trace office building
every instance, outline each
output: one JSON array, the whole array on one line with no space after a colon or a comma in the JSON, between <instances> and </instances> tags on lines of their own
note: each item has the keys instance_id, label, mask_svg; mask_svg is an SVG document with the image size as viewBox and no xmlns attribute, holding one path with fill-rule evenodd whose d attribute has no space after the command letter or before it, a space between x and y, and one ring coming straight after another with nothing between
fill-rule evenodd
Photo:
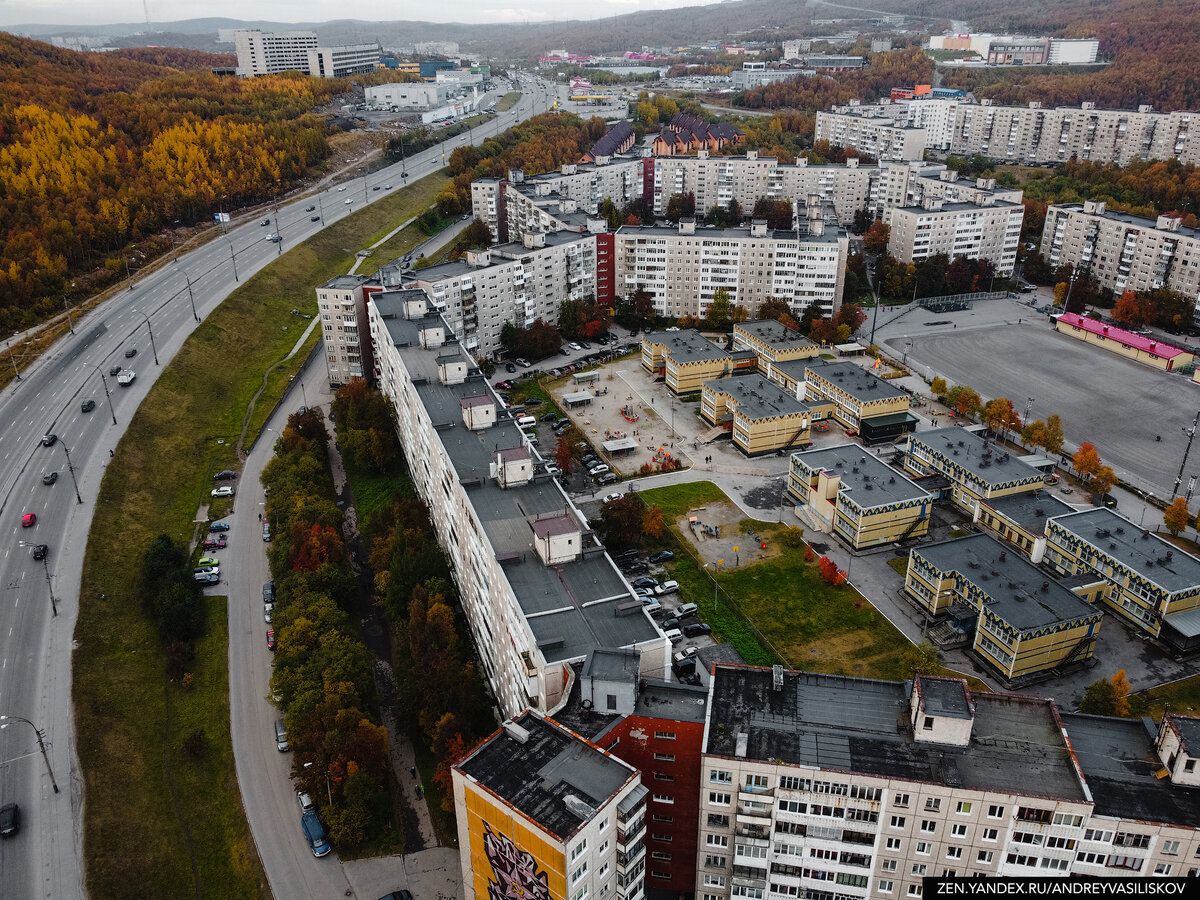
<instances>
[{"instance_id":1,"label":"office building","mask_svg":"<svg viewBox=\"0 0 1200 900\"><path fill-rule=\"evenodd\" d=\"M309 72L309 50L315 50L318 46L317 33L309 31L263 32L259 30L238 29L234 31L233 38L238 59L238 74L243 77L252 77L288 71Z\"/></svg>"},{"instance_id":2,"label":"office building","mask_svg":"<svg viewBox=\"0 0 1200 900\"><path fill-rule=\"evenodd\" d=\"M465 896L471 900L494 900L499 897L521 897L527 900L582 900L586 897L611 897L615 900L640 900L644 895L646 791L636 769L557 723L527 711L504 725L451 769Z\"/></svg>"},{"instance_id":3,"label":"office building","mask_svg":"<svg viewBox=\"0 0 1200 900\"><path fill-rule=\"evenodd\" d=\"M827 533L833 533L855 551L922 537L927 534L934 496L899 472L853 443L827 448L791 454L787 490L796 502L799 514Z\"/></svg>"},{"instance_id":4,"label":"office building","mask_svg":"<svg viewBox=\"0 0 1200 900\"><path fill-rule=\"evenodd\" d=\"M1200 744L1200 720L1168 715L1157 729L1138 721L1063 714L1053 701L1018 695L969 691L962 681L924 676L902 683L720 664L715 667L706 732L696 884L697 899L820 897L920 898L925 875L1051 876L1142 876L1195 874L1200 816L1196 749Z\"/></svg>"},{"instance_id":5,"label":"office building","mask_svg":"<svg viewBox=\"0 0 1200 900\"><path fill-rule=\"evenodd\" d=\"M373 365L366 307L366 299L370 293L382 288L365 275L339 275L316 288L329 386L334 389L346 384L355 378L373 378Z\"/></svg>"},{"instance_id":6,"label":"office building","mask_svg":"<svg viewBox=\"0 0 1200 900\"><path fill-rule=\"evenodd\" d=\"M930 36L929 49L968 51L974 53L991 65L1070 65L1096 63L1099 44L1098 38L1073 39L982 34L958 34L950 35Z\"/></svg>"},{"instance_id":7,"label":"office building","mask_svg":"<svg viewBox=\"0 0 1200 900\"><path fill-rule=\"evenodd\" d=\"M813 413L809 406L774 383L759 377L727 377L703 382L700 412L701 418L710 425L730 433L733 446L749 457L783 452L812 445L809 439Z\"/></svg>"},{"instance_id":8,"label":"office building","mask_svg":"<svg viewBox=\"0 0 1200 900\"><path fill-rule=\"evenodd\" d=\"M950 481L951 501L974 516L980 502L1014 494L1038 490L1045 485L1045 476L1041 471L1015 457L977 433L958 427L947 427L909 434L904 463L907 470L919 476L940 474Z\"/></svg>"},{"instance_id":9,"label":"office building","mask_svg":"<svg viewBox=\"0 0 1200 900\"><path fill-rule=\"evenodd\" d=\"M597 647L639 650L642 670L656 677L667 668L670 645L637 600L578 509L573 506L511 415L505 413L470 353L448 335L450 330L420 290L395 290L376 294L367 302L378 386L395 406L398 433L416 493L426 505L448 559L484 675L504 716L511 717L528 708L548 713L567 699L574 675L571 667Z\"/></svg>"},{"instance_id":10,"label":"office building","mask_svg":"<svg viewBox=\"0 0 1200 900\"><path fill-rule=\"evenodd\" d=\"M927 197L922 206L894 207L885 213L884 220L891 228L888 245L888 253L903 263L911 263L943 253L953 260L960 257L991 260L997 276L1007 278L1014 270L1020 239L1024 208L1023 204L995 201L983 206L964 202L946 202L938 198Z\"/></svg>"},{"instance_id":11,"label":"office building","mask_svg":"<svg viewBox=\"0 0 1200 900\"><path fill-rule=\"evenodd\" d=\"M1051 518L1047 523L1044 562L1056 572L1093 579L1099 587L1095 599L1138 630L1167 644L1177 652L1188 652L1200 647L1200 560L1108 509L1100 507Z\"/></svg>"},{"instance_id":12,"label":"office building","mask_svg":"<svg viewBox=\"0 0 1200 900\"><path fill-rule=\"evenodd\" d=\"M1011 685L1093 657L1102 615L1100 610L1026 559L1008 551L990 535L976 534L911 549L904 591L923 612L936 619L943 619L987 668Z\"/></svg>"},{"instance_id":13,"label":"office building","mask_svg":"<svg viewBox=\"0 0 1200 900\"><path fill-rule=\"evenodd\" d=\"M1084 271L1101 286L1119 295L1126 290L1149 291L1164 287L1192 298L1200 298L1200 237L1195 229L1184 231L1179 217L1164 215L1154 219L1108 210L1104 201L1086 201L1082 204L1052 205L1047 208L1040 253L1053 266L1071 265L1077 270Z\"/></svg>"},{"instance_id":14,"label":"office building","mask_svg":"<svg viewBox=\"0 0 1200 900\"><path fill-rule=\"evenodd\" d=\"M346 78L375 71L378 67L381 53L379 43L365 43L361 44L332 47L320 47L309 49L307 56L307 73L315 77L328 78Z\"/></svg>"}]
</instances>

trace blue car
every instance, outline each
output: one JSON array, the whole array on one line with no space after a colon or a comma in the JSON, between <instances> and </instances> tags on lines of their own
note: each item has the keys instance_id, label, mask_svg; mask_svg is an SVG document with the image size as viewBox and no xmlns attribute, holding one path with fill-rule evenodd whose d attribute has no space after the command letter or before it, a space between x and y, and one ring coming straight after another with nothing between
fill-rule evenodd
<instances>
[{"instance_id":1,"label":"blue car","mask_svg":"<svg viewBox=\"0 0 1200 900\"><path fill-rule=\"evenodd\" d=\"M223 522L212 522L209 527L209 532L222 532L230 530L230 524Z\"/></svg>"},{"instance_id":2,"label":"blue car","mask_svg":"<svg viewBox=\"0 0 1200 900\"><path fill-rule=\"evenodd\" d=\"M652 563L659 563L673 560L674 556L674 552L667 550L663 550L649 557L649 561Z\"/></svg>"}]
</instances>

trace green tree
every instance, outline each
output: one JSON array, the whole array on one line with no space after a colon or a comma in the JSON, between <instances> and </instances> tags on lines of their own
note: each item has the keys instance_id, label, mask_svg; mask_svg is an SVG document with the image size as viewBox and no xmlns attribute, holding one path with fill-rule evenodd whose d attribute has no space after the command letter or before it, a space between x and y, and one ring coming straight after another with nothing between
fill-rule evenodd
<instances>
[{"instance_id":1,"label":"green tree","mask_svg":"<svg viewBox=\"0 0 1200 900\"><path fill-rule=\"evenodd\" d=\"M934 395L940 397L944 395L947 389L947 385L945 379L939 376L933 378L931 385L931 390Z\"/></svg>"},{"instance_id":2,"label":"green tree","mask_svg":"<svg viewBox=\"0 0 1200 900\"><path fill-rule=\"evenodd\" d=\"M917 645L910 645L901 651L897 664L901 677L910 678L914 674L937 674L939 667L939 658L937 649L928 638Z\"/></svg>"},{"instance_id":3,"label":"green tree","mask_svg":"<svg viewBox=\"0 0 1200 900\"><path fill-rule=\"evenodd\" d=\"M685 194L681 193L672 195L668 201L666 209L666 217L673 222L678 222L681 218L692 217L695 213L695 194L690 192Z\"/></svg>"},{"instance_id":4,"label":"green tree","mask_svg":"<svg viewBox=\"0 0 1200 900\"><path fill-rule=\"evenodd\" d=\"M704 320L707 327L714 330L729 328L732 306L729 289L722 287L715 291L714 296L705 313Z\"/></svg>"},{"instance_id":5,"label":"green tree","mask_svg":"<svg viewBox=\"0 0 1200 900\"><path fill-rule=\"evenodd\" d=\"M1063 448L1064 434L1061 419L1057 414L1047 417L1041 445L1047 452L1055 456L1061 454Z\"/></svg>"},{"instance_id":6,"label":"green tree","mask_svg":"<svg viewBox=\"0 0 1200 900\"><path fill-rule=\"evenodd\" d=\"M1117 716L1115 694L1112 682L1106 678L1101 678L1087 686L1083 697L1079 705L1079 712L1087 714L1105 716Z\"/></svg>"}]
</instances>

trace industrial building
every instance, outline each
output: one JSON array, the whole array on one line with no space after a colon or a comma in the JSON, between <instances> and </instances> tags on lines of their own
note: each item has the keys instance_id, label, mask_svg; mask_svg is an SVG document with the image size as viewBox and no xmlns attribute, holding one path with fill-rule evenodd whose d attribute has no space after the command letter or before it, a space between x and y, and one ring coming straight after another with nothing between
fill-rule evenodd
<instances>
[{"instance_id":1,"label":"industrial building","mask_svg":"<svg viewBox=\"0 0 1200 900\"><path fill-rule=\"evenodd\" d=\"M983 34L932 35L929 40L929 49L964 51L974 53L991 65L1075 65L1096 63L1100 41L1096 38L1075 39Z\"/></svg>"},{"instance_id":2,"label":"industrial building","mask_svg":"<svg viewBox=\"0 0 1200 900\"><path fill-rule=\"evenodd\" d=\"M1086 201L1082 204L1052 205L1048 206L1039 252L1053 266L1072 265L1075 270L1084 271L1101 286L1119 295L1126 290L1149 291L1164 287L1194 298L1200 298L1200 238L1195 229L1185 231L1178 216L1164 215L1154 219L1108 210L1104 201Z\"/></svg>"},{"instance_id":3,"label":"industrial building","mask_svg":"<svg viewBox=\"0 0 1200 900\"><path fill-rule=\"evenodd\" d=\"M455 86L439 83L415 82L401 82L364 87L365 101L368 105L395 107L401 111L411 109L422 109L439 106L445 103L452 93L456 92Z\"/></svg>"}]
</instances>

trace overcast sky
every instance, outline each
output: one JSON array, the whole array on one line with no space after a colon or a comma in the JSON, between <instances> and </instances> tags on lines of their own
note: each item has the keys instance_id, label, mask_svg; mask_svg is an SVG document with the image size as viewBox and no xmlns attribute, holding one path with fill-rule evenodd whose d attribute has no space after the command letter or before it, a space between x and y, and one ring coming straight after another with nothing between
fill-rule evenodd
<instances>
[{"instance_id":1,"label":"overcast sky","mask_svg":"<svg viewBox=\"0 0 1200 900\"><path fill-rule=\"evenodd\" d=\"M320 22L334 19L450 21L465 22L512 22L599 18L642 10L707 5L721 0L458 0L453 4L399 0L357 0L347 3L334 3L327 0L256 0L250 3L233 0L209 0L201 5L189 0L148 0L151 22L168 22L194 18L223 17L282 22ZM145 17L141 0L0 0L0 26L19 24L99 24L141 22Z\"/></svg>"}]
</instances>

